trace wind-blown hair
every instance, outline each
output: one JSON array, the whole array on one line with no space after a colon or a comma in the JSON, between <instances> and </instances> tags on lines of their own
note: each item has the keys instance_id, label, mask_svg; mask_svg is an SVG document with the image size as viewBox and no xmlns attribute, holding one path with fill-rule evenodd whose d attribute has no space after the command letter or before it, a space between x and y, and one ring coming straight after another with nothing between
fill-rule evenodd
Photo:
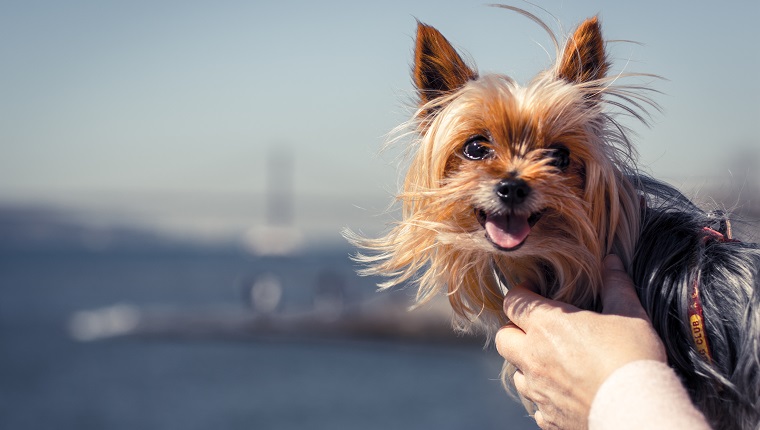
<instances>
[{"instance_id":1,"label":"wind-blown hair","mask_svg":"<svg viewBox=\"0 0 760 430\"><path fill-rule=\"evenodd\" d=\"M474 79L479 74L459 60L453 60L469 70L452 72L452 76L469 77L457 88L429 99L421 88L421 105L411 120L398 130L417 130L417 138L411 142L413 156L406 173L402 192L397 197L402 205L402 219L383 237L372 239L346 233L351 243L374 254L357 254L355 259L367 266L360 274L388 276L381 289L409 283L418 286L418 300L423 302L443 290L448 294L460 329L483 328L489 337L506 321L502 308L504 288L530 279L544 295L586 308L596 308L601 279L601 259L610 252L616 252L628 266L631 261L639 226L640 198L628 177L635 177L634 154L624 128L604 106L621 107L620 100L631 101L624 113L636 112L638 119L647 115L640 102L655 105L652 101L632 92L631 87L617 84L624 75L604 76L607 61L603 57L595 75L579 72L561 61L523 87L506 75L488 75ZM500 166L500 170L517 169L542 193L532 204L538 209L553 209L544 214L533 244L514 255L495 252L493 246L473 231L481 230L472 214L472 207L496 210L491 191L493 184L482 171L457 171L456 153L469 135L483 128L503 130L504 140L516 143L506 149L521 159ZM560 138L579 162L574 167L583 178L558 176L546 155L547 145L535 147L533 141L541 136ZM578 41L569 39L565 57L574 57ZM420 38L435 30L420 23ZM474 200L470 205L462 205L464 195ZM574 81L594 76L590 81ZM595 19L586 26L597 26ZM511 116L504 112L520 112Z\"/></svg>"},{"instance_id":2,"label":"wind-blown hair","mask_svg":"<svg viewBox=\"0 0 760 430\"><path fill-rule=\"evenodd\" d=\"M683 379L693 399L715 428L755 428L760 422L760 253L758 246L734 241L717 223L727 224L724 216L703 212L676 190L639 172L626 128L616 118L628 114L646 123L647 107L658 107L647 97L648 88L620 83L635 74L607 75L609 67L597 17L580 24L561 49L553 36L558 54L556 63L524 86L503 75L479 75L436 29L418 22L413 75L419 96L418 109L403 129L413 131L412 154L400 194L402 217L382 238L365 238L346 231L349 242L370 252L354 257L365 266L361 274L387 276L381 288L410 284L417 288L417 299L422 303L443 290L449 299L460 330L479 328L490 336L507 321L501 306L507 289L519 283L531 282L541 295L586 309L600 310L601 262L610 253L618 254L636 284L643 305L666 346L670 363ZM704 360L692 336L689 311L693 304L692 290L697 291L714 360ZM530 13L518 10L547 29L546 25ZM504 374L508 380L512 371L506 366Z\"/></svg>"}]
</instances>

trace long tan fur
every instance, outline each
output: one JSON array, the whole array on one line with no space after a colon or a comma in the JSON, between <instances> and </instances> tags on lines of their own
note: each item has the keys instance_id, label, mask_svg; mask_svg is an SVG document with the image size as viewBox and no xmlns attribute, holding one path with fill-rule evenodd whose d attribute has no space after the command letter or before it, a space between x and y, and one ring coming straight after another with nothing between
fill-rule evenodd
<instances>
[{"instance_id":1,"label":"long tan fur","mask_svg":"<svg viewBox=\"0 0 760 430\"><path fill-rule=\"evenodd\" d=\"M627 78L647 74L609 74L610 67L597 17L586 20L561 44L541 19L515 7L498 6L524 14L549 32L557 52L557 61L524 86L501 74L479 75L435 28L418 23L413 74L420 102L411 120L404 124L405 136L414 135L403 188L397 197L402 207L402 219L377 240L348 233L348 238L367 253L356 258L367 266L363 273L387 276L384 288L402 284L416 284L420 303L442 291L447 294L461 329L481 327L490 336L507 321L501 307L505 291L518 283L531 282L542 295L598 311L602 259L612 251L621 257L637 288L637 294L667 350L669 363L683 381L694 402L716 428L757 428L760 421L760 342L760 246L732 239L726 214L703 212L675 189L635 170L635 154L617 115L629 115L646 123L648 107L658 108L647 96L648 87L620 84ZM501 376L509 390L515 368L506 362ZM696 308L703 324L694 338L693 316ZM527 411L534 412L534 404L523 398Z\"/></svg>"},{"instance_id":2,"label":"long tan fur","mask_svg":"<svg viewBox=\"0 0 760 430\"><path fill-rule=\"evenodd\" d=\"M554 66L523 87L504 75L477 76L436 29L418 23L414 74L420 97L419 109L407 126L418 131L414 154L405 178L403 191L398 197L402 204L402 219L383 237L372 239L349 235L349 241L371 252L356 258L367 266L363 273L390 277L381 287L415 282L420 302L444 290L463 328L471 327L474 321L489 334L506 322L502 310L503 288L527 281L537 286L543 295L585 308L596 308L600 283L600 264L605 255L614 251L628 264L632 257L641 212L639 198L627 178L630 167L627 141L621 127L606 110L605 96L632 100L626 88L612 85L615 79L604 76L608 68L598 21L594 17L581 24L570 38ZM486 239L473 209L496 210L492 188L507 172L526 181L534 191L525 210L544 212L522 248L507 253L498 250ZM463 141L476 134L488 134L495 156L486 162L473 162L460 156ZM562 174L548 162L547 154L557 142L567 147L572 155L568 174ZM624 108L631 111L640 106L633 100L633 107ZM437 82L433 88L424 87L431 81Z\"/></svg>"}]
</instances>

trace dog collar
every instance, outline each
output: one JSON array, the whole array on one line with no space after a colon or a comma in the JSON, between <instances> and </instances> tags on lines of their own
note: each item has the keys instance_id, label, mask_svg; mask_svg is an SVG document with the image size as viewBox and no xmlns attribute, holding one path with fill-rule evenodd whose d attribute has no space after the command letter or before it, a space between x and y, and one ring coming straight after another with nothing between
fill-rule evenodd
<instances>
[{"instance_id":1,"label":"dog collar","mask_svg":"<svg viewBox=\"0 0 760 430\"><path fill-rule=\"evenodd\" d=\"M713 361L706 333L702 306L699 293L700 277L699 272L693 283L689 293L690 301L688 309L690 328L693 340L699 355L711 365ZM706 226L702 230L704 234L703 243L707 243L711 240L716 240L719 242L739 242L731 237L731 228L728 220L721 223L721 228L725 233L720 232Z\"/></svg>"},{"instance_id":2,"label":"dog collar","mask_svg":"<svg viewBox=\"0 0 760 430\"><path fill-rule=\"evenodd\" d=\"M699 275L692 285L690 293L690 301L688 309L690 328L693 340L699 355L710 364L712 364L712 357L707 339L704 322L703 311L699 294Z\"/></svg>"}]
</instances>

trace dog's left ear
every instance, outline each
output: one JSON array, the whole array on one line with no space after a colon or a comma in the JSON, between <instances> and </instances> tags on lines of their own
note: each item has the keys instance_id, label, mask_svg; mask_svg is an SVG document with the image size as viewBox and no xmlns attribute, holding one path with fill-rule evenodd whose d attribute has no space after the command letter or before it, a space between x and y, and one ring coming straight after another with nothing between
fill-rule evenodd
<instances>
[{"instance_id":1,"label":"dog's left ear","mask_svg":"<svg viewBox=\"0 0 760 430\"><path fill-rule=\"evenodd\" d=\"M477 78L477 72L469 67L453 47L439 31L432 27L418 22L413 73L414 80L420 99L420 107L435 99L459 89L469 81ZM425 112L426 116L431 112Z\"/></svg>"},{"instance_id":2,"label":"dog's left ear","mask_svg":"<svg viewBox=\"0 0 760 430\"><path fill-rule=\"evenodd\" d=\"M557 76L571 83L584 83L605 77L609 66L606 57L604 41L602 37L601 28L597 17L592 17L582 23L568 40L561 59L558 63Z\"/></svg>"}]
</instances>

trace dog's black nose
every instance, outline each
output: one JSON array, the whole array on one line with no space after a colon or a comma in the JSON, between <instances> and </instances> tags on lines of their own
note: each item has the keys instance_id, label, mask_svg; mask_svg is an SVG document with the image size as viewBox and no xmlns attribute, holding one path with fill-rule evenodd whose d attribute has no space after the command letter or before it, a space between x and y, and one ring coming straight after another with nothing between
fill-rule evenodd
<instances>
[{"instance_id":1,"label":"dog's black nose","mask_svg":"<svg viewBox=\"0 0 760 430\"><path fill-rule=\"evenodd\" d=\"M529 186L523 179L511 178L509 179L504 179L498 183L495 190L497 195L503 203L511 207L518 205L524 202L530 194L531 190Z\"/></svg>"}]
</instances>

